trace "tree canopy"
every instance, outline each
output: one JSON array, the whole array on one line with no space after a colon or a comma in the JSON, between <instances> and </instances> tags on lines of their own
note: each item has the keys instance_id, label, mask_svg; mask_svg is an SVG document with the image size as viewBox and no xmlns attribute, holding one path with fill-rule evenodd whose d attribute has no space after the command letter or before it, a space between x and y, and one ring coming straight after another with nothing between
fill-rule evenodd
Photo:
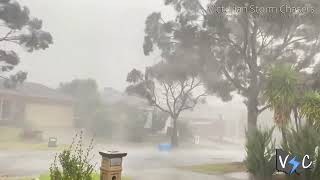
<instances>
[{"instance_id":1,"label":"tree canopy","mask_svg":"<svg viewBox=\"0 0 320 180\"><path fill-rule=\"evenodd\" d=\"M175 14L174 19L163 19L161 12L155 12L147 17L143 47L145 55L149 55L152 51L160 51L162 57L169 62L177 56L181 58L180 64L192 64L189 71L199 75L205 84L208 90L225 100L231 100L232 92L236 92L244 97L244 102L247 108L249 130L256 128L258 115L268 107L263 96L263 91L266 86L266 76L271 66L284 63L289 64L297 71L303 71L313 66L319 47L319 18L316 12L320 9L319 4L316 0L277 1L269 0L246 0L242 1L228 0L205 1L193 0L166 0L164 4L173 7Z\"/></svg>"},{"instance_id":2,"label":"tree canopy","mask_svg":"<svg viewBox=\"0 0 320 180\"><path fill-rule=\"evenodd\" d=\"M36 50L43 50L49 47L49 45L53 43L52 37L50 33L43 30L42 27L42 20L37 18L33 18L30 14L30 10L25 6L23 6L16 1L10 0L2 0L0 3L0 25L1 23L0 43L4 44L9 48L5 48L0 49L0 66L2 74L6 72L11 71L15 66L19 64L20 60L18 55L15 50L17 46L22 47L28 52L32 52ZM23 72L20 72L15 75L11 75L10 78L2 76L4 78L12 82L7 82L7 86L14 87L16 83L21 82L25 79L27 74ZM10 44L10 46L6 45Z\"/></svg>"}]
</instances>

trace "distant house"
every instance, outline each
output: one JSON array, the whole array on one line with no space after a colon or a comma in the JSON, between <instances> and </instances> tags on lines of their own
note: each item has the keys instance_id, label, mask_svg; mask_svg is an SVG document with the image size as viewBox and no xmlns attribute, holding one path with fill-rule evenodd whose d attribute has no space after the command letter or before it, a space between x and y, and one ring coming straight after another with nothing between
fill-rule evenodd
<instances>
[{"instance_id":1,"label":"distant house","mask_svg":"<svg viewBox=\"0 0 320 180\"><path fill-rule=\"evenodd\" d=\"M131 96L125 93L120 92L110 87L105 87L102 93L102 100L106 105L125 104L129 106L144 110L151 110L154 108L150 108L150 106L148 102L144 99L136 96Z\"/></svg>"},{"instance_id":2,"label":"distant house","mask_svg":"<svg viewBox=\"0 0 320 180\"><path fill-rule=\"evenodd\" d=\"M202 103L204 104L199 103L193 110L189 111L183 111L178 119L184 122L188 122L189 126L192 130L193 134L201 137L201 141L204 139L223 139L221 138L230 139L243 139L245 131L245 122L244 124L245 119L243 116L243 110L236 105L231 105L233 104L226 105L222 103L215 103L211 104L207 103Z\"/></svg>"},{"instance_id":3,"label":"distant house","mask_svg":"<svg viewBox=\"0 0 320 180\"><path fill-rule=\"evenodd\" d=\"M50 129L54 128L59 129L68 128L72 128L73 126L74 115L73 102L72 98L61 93L55 90L40 84L27 82L20 84L15 88L7 88L0 80L0 125L8 125L22 127L26 127L42 131L46 129Z\"/></svg>"}]
</instances>

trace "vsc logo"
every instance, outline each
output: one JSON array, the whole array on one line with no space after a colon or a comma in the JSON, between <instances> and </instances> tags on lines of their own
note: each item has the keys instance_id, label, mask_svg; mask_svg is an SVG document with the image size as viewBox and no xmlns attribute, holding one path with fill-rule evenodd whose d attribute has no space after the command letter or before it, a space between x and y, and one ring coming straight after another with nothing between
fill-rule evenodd
<instances>
[{"instance_id":1,"label":"vsc logo","mask_svg":"<svg viewBox=\"0 0 320 180\"><path fill-rule=\"evenodd\" d=\"M310 160L310 156L308 155L303 155L305 156L301 159L300 159L296 156L290 154L281 149L276 149L276 167L277 171L285 172L287 174L291 175L294 173L300 174L303 173L304 170L312 168L313 164L312 160Z\"/></svg>"}]
</instances>

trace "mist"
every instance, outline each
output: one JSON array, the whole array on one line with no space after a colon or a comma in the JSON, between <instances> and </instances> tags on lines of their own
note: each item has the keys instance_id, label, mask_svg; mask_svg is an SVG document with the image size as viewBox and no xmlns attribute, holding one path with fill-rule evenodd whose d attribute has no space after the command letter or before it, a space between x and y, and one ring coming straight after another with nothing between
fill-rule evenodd
<instances>
[{"instance_id":1,"label":"mist","mask_svg":"<svg viewBox=\"0 0 320 180\"><path fill-rule=\"evenodd\" d=\"M320 134L319 55L320 42L319 3L314 0L309 1L295 0L290 6L285 2L262 1L226 2L222 0L142 0L136 1L86 0L32 0L0 0L0 61L1 65L0 86L0 180L99 180L163 180L213 179L218 180L255 180L288 179L290 175L305 179L318 179L318 146ZM305 158L300 157L306 157L317 166L308 169L304 167ZM283 164L280 151L292 159ZM287 11L281 11L284 6Z\"/></svg>"}]
</instances>

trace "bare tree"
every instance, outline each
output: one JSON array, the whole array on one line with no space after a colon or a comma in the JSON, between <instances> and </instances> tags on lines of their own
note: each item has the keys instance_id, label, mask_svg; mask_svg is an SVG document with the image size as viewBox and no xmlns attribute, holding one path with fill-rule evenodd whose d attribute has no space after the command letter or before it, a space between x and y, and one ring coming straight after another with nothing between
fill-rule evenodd
<instances>
[{"instance_id":1,"label":"bare tree","mask_svg":"<svg viewBox=\"0 0 320 180\"><path fill-rule=\"evenodd\" d=\"M189 76L186 78L175 78L177 74L173 73L173 74L167 69L170 64L164 63L160 63L156 65L147 69L146 74L144 79L138 83L132 84L126 89L129 94L137 94L147 99L151 105L170 115L172 122L171 144L174 146L178 146L178 121L180 114L184 111L188 110L192 110L196 105L206 94L202 85L203 85L199 77L195 76Z\"/></svg>"}]
</instances>

